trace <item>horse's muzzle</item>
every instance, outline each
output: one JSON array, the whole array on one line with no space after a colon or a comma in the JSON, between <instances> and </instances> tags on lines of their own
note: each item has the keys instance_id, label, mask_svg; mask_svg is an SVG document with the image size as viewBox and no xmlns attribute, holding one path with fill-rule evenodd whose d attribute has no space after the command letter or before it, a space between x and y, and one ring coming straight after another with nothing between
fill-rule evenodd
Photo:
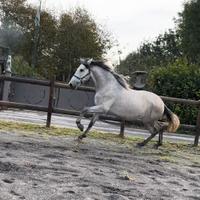
<instances>
[{"instance_id":1,"label":"horse's muzzle","mask_svg":"<svg viewBox=\"0 0 200 200\"><path fill-rule=\"evenodd\" d=\"M69 83L69 85L71 89L75 89L75 86L71 83Z\"/></svg>"}]
</instances>

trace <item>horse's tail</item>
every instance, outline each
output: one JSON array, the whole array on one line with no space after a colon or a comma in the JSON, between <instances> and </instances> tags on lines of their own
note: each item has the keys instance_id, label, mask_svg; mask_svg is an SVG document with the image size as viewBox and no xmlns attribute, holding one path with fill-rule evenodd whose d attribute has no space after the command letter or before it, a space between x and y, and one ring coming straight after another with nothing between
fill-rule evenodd
<instances>
[{"instance_id":1,"label":"horse's tail","mask_svg":"<svg viewBox=\"0 0 200 200\"><path fill-rule=\"evenodd\" d=\"M175 114L165 105L164 110L164 114L167 118L169 120L169 124L167 128L167 131L170 132L176 132L176 131L180 125L180 121L177 115Z\"/></svg>"}]
</instances>

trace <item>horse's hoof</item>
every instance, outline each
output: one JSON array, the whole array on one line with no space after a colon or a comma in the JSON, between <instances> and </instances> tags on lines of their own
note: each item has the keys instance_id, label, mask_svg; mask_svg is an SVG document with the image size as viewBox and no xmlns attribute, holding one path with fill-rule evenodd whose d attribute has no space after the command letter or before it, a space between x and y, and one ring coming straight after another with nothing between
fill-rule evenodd
<instances>
[{"instance_id":1,"label":"horse's hoof","mask_svg":"<svg viewBox=\"0 0 200 200\"><path fill-rule=\"evenodd\" d=\"M137 143L137 147L144 147L145 145L142 141L141 143Z\"/></svg>"},{"instance_id":2,"label":"horse's hoof","mask_svg":"<svg viewBox=\"0 0 200 200\"><path fill-rule=\"evenodd\" d=\"M154 145L154 148L157 149L161 146L163 145L159 143L158 143Z\"/></svg>"},{"instance_id":3,"label":"horse's hoof","mask_svg":"<svg viewBox=\"0 0 200 200\"><path fill-rule=\"evenodd\" d=\"M83 124L77 123L77 126L81 132L82 131L84 130L84 126L82 125Z\"/></svg>"},{"instance_id":4,"label":"horse's hoof","mask_svg":"<svg viewBox=\"0 0 200 200\"><path fill-rule=\"evenodd\" d=\"M82 138L78 137L77 140L78 143L82 143L82 141L83 143Z\"/></svg>"},{"instance_id":5,"label":"horse's hoof","mask_svg":"<svg viewBox=\"0 0 200 200\"><path fill-rule=\"evenodd\" d=\"M83 134L79 136L78 139L78 140L83 141L81 140L87 136Z\"/></svg>"},{"instance_id":6,"label":"horse's hoof","mask_svg":"<svg viewBox=\"0 0 200 200\"><path fill-rule=\"evenodd\" d=\"M81 144L82 142L83 144L82 138L80 136L78 137L73 141L77 142L77 145Z\"/></svg>"}]
</instances>

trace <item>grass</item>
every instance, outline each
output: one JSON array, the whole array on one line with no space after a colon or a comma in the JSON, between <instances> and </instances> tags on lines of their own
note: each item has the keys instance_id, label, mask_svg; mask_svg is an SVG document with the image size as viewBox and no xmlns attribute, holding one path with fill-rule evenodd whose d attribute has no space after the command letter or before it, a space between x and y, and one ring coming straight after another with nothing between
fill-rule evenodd
<instances>
[{"instance_id":1,"label":"grass","mask_svg":"<svg viewBox=\"0 0 200 200\"><path fill-rule=\"evenodd\" d=\"M9 131L14 131L23 132L29 134L38 134L60 136L77 136L81 134L81 132L77 129L66 128L51 126L51 128L46 128L46 126L36 124L19 122L9 121L0 120L0 130ZM121 139L117 134L102 132L95 131L91 131L87 136L94 139L98 139L111 141L123 144L131 144L136 143L142 140L142 138L133 136L126 136L125 139ZM168 149L172 149L187 150L191 148L191 147L192 146L185 143L176 142L178 143L166 142L165 142L162 148ZM195 147L197 148L192 148L195 149L199 149L199 147ZM156 142L152 142L150 143L154 143Z\"/></svg>"},{"instance_id":2,"label":"grass","mask_svg":"<svg viewBox=\"0 0 200 200\"><path fill-rule=\"evenodd\" d=\"M151 147L155 144L155 141L149 142L151 143L141 149L135 147L138 142L142 141L142 138L130 136L127 136L123 139L119 138L117 134L100 132L96 131L91 131L88 135L88 137L94 139L98 140L102 140L106 143L112 142L127 146L135 153L139 155L146 156L156 156L160 160L166 162L170 162L174 163L178 160L182 160L183 162L187 159L191 160L194 163L200 163L200 147L194 147L190 144L177 142L176 143L168 142L164 142L163 146L159 147L158 150ZM55 127L47 128L45 126L34 124L8 121L0 120L0 130L18 132L28 135L29 134L39 134L45 136L50 135L57 136L76 137L81 134L79 130L75 129Z\"/></svg>"},{"instance_id":3,"label":"grass","mask_svg":"<svg viewBox=\"0 0 200 200\"><path fill-rule=\"evenodd\" d=\"M160 155L159 160L165 162L176 163L175 158L174 160L173 156L161 156Z\"/></svg>"},{"instance_id":4,"label":"grass","mask_svg":"<svg viewBox=\"0 0 200 200\"><path fill-rule=\"evenodd\" d=\"M44 127L46 126L29 123L14 122L1 120L0 123L0 130L9 131L18 131L23 132L27 134L40 134L45 135L64 136L77 136L81 134L79 130L77 129L64 128L51 126L51 128L48 128ZM88 135L88 137L95 139L99 139L111 141L119 143L126 144L135 143L142 139L141 138L135 137L126 137L126 139L122 139L118 137L118 135L112 133L108 133L95 131L91 131Z\"/></svg>"},{"instance_id":5,"label":"grass","mask_svg":"<svg viewBox=\"0 0 200 200\"><path fill-rule=\"evenodd\" d=\"M5 121L1 120L0 123L0 130L9 131L21 131L32 134L34 133L39 134L57 135L64 136L64 135L69 136L74 136L78 135L79 131L74 129L62 128L54 127L48 128L44 127L46 126L40 125L29 123L15 122L9 121Z\"/></svg>"}]
</instances>

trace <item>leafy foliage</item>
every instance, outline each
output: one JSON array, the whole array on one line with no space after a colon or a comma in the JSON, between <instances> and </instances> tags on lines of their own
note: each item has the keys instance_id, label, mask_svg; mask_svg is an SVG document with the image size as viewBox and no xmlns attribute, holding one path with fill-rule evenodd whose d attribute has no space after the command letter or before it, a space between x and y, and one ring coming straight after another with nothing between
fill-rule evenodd
<instances>
[{"instance_id":1,"label":"leafy foliage","mask_svg":"<svg viewBox=\"0 0 200 200\"><path fill-rule=\"evenodd\" d=\"M34 69L24 60L22 56L15 56L14 58L13 56L12 64L12 68L13 74L29 77L42 78L38 73L36 69Z\"/></svg>"},{"instance_id":2,"label":"leafy foliage","mask_svg":"<svg viewBox=\"0 0 200 200\"><path fill-rule=\"evenodd\" d=\"M173 62L182 55L179 47L180 45L180 39L178 35L175 31L171 30L170 30L162 35L159 35L154 41L150 42L144 42L137 51L132 53L127 56L125 60L121 62L121 63L118 67L118 71L122 72L123 73L131 75L132 72L136 70L144 70L149 71L153 68L159 66L164 66L168 63Z\"/></svg>"},{"instance_id":3,"label":"leafy foliage","mask_svg":"<svg viewBox=\"0 0 200 200\"><path fill-rule=\"evenodd\" d=\"M95 22L90 16L86 10L79 8L71 12L61 15L58 26L56 40L55 56L57 60L58 67L56 71L60 76L66 75L66 74L70 75L75 67L77 67L80 57L84 57L101 58L105 51L110 48L111 42L109 39L109 34L99 28ZM64 79L70 78L65 76Z\"/></svg>"},{"instance_id":4,"label":"leafy foliage","mask_svg":"<svg viewBox=\"0 0 200 200\"><path fill-rule=\"evenodd\" d=\"M148 85L150 90L160 95L166 96L170 96L180 98L199 100L200 98L200 87L199 89L200 82L200 67L196 65L188 64L186 59L180 59L175 62L171 64L164 68L162 67L153 69L149 76L149 81ZM181 119L181 123L192 124L196 124L197 111L199 110L194 107L186 105L174 104L170 104L171 109L178 114Z\"/></svg>"},{"instance_id":5,"label":"leafy foliage","mask_svg":"<svg viewBox=\"0 0 200 200\"><path fill-rule=\"evenodd\" d=\"M200 0L190 0L185 3L183 11L179 14L179 18L176 22L176 30L169 30L163 34L160 34L155 40L151 41L147 41L142 44L137 51L133 52L127 56L125 60L118 66L118 70L122 72L128 73L132 73L132 71L137 70L144 70L149 71L153 68L162 66L164 67L170 63L173 63L177 59L182 57L187 58L189 63L200 63L200 11L199 13L200 7Z\"/></svg>"},{"instance_id":6,"label":"leafy foliage","mask_svg":"<svg viewBox=\"0 0 200 200\"><path fill-rule=\"evenodd\" d=\"M77 65L78 58L83 57L89 57L100 58L112 45L110 34L103 29L100 25L98 25L85 9L77 8L75 10L65 13L58 19L50 13L43 11L41 13L41 24L39 32L40 33L36 55L37 60L36 65L37 70L40 75L49 78L52 74L57 76L57 79L61 80L65 80L70 77L70 74ZM10 30L11 27L20 33L20 42L18 42L16 48L13 48L12 43L7 42L8 40L4 39L5 43L9 46L14 54L22 56L31 67L34 42L34 37L35 31L34 24L34 20L36 13L36 9L27 4L25 0L0 0L0 18L1 22L0 33L1 35L1 30Z\"/></svg>"},{"instance_id":7,"label":"leafy foliage","mask_svg":"<svg viewBox=\"0 0 200 200\"><path fill-rule=\"evenodd\" d=\"M200 63L200 11L200 0L190 0L184 4L184 11L179 14L179 18L177 22L178 26L178 31L180 35L181 39L181 44L184 54L190 62L196 63Z\"/></svg>"}]
</instances>

